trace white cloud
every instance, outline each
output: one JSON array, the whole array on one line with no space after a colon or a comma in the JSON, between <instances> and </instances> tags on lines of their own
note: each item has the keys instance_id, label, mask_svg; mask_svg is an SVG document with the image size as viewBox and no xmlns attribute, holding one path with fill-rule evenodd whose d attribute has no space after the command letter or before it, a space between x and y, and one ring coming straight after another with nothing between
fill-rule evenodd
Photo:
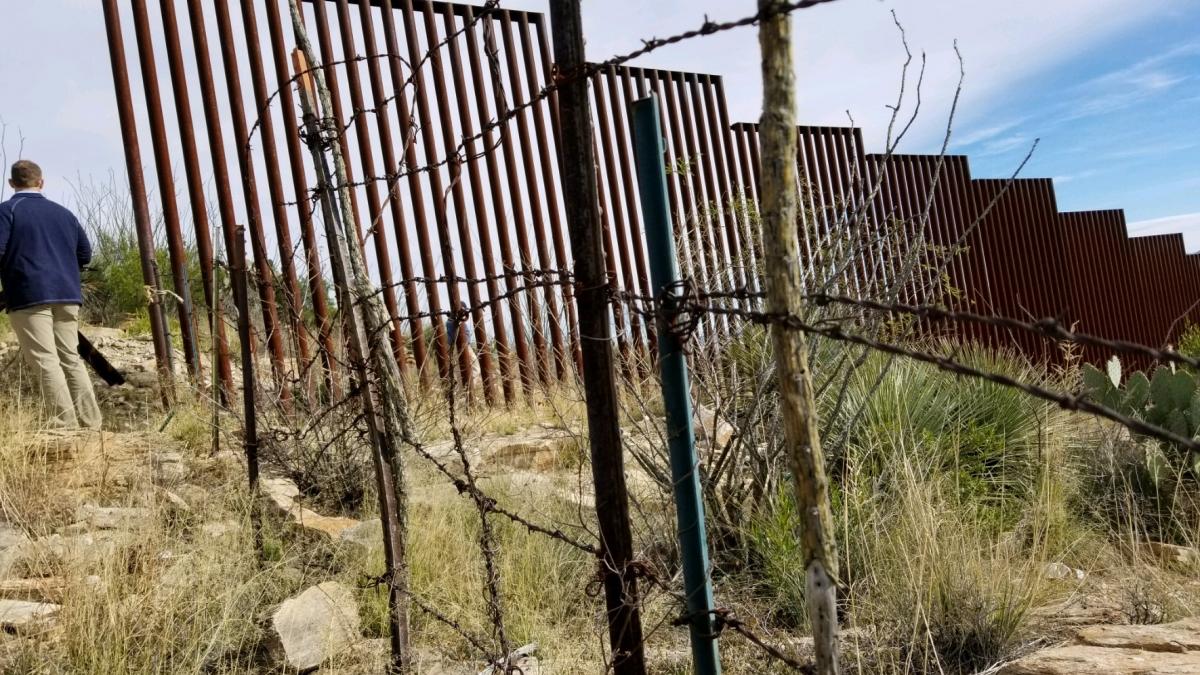
<instances>
[{"instance_id":1,"label":"white cloud","mask_svg":"<svg viewBox=\"0 0 1200 675\"><path fill-rule=\"evenodd\" d=\"M1140 221L1127 224L1127 230L1131 236L1143 236L1161 234L1181 233L1184 235L1185 247L1190 252L1200 251L1200 212L1196 212Z\"/></svg>"},{"instance_id":2,"label":"white cloud","mask_svg":"<svg viewBox=\"0 0 1200 675\"><path fill-rule=\"evenodd\" d=\"M991 139L1025 122L1028 117L1020 117L1000 123L973 129L961 134L957 133L952 137L953 144L958 147L969 146Z\"/></svg>"}]
</instances>

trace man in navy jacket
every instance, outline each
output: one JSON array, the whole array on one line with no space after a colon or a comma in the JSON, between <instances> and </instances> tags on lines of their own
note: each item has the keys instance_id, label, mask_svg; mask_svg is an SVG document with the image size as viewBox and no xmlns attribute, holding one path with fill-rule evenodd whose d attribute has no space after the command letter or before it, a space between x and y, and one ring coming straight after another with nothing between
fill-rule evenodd
<instances>
[{"instance_id":1,"label":"man in navy jacket","mask_svg":"<svg viewBox=\"0 0 1200 675\"><path fill-rule=\"evenodd\" d=\"M31 161L23 160L13 163L9 184L16 191L12 198L0 204L0 282L3 286L12 325L28 364L37 372L51 425L62 428L100 428L101 418L91 380L84 363L78 354L78 314L82 303L81 268L90 262L92 252L89 240L78 220L69 210L45 198L41 193L44 183L41 167Z\"/></svg>"}]
</instances>

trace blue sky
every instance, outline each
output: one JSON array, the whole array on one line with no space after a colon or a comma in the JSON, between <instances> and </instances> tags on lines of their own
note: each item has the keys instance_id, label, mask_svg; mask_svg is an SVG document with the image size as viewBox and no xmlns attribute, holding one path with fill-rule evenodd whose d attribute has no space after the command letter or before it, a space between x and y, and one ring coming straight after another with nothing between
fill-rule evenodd
<instances>
[{"instance_id":1,"label":"blue sky","mask_svg":"<svg viewBox=\"0 0 1200 675\"><path fill-rule=\"evenodd\" d=\"M976 175L1002 175L1018 163L1035 137L1041 137L1040 146L1026 170L1029 175L1054 177L1060 209L1125 208L1130 222L1162 219L1192 214L1194 233L1187 239L1190 251L1200 247L1200 172L1200 1L1148 18L1096 46L1008 87L1007 95L988 104L986 117L967 125L952 145L954 151L969 154ZM1131 234L1158 233L1166 223L1131 228Z\"/></svg>"},{"instance_id":2,"label":"blue sky","mask_svg":"<svg viewBox=\"0 0 1200 675\"><path fill-rule=\"evenodd\" d=\"M800 118L810 124L846 124L850 111L872 150L881 148L903 54L890 12L895 9L906 27L911 48L929 55L920 116L901 151L934 152L940 144L959 71L952 46L957 39L966 60L966 83L954 128L952 151L969 153L976 176L1009 175L1035 136L1043 140L1025 176L1054 176L1062 209L1126 208L1134 234L1185 231L1190 250L1200 250L1200 0L948 0L842 0L795 15ZM0 0L0 116L25 137L25 153L47 167L52 195L67 198L77 179L105 181L111 172L124 181L124 167L99 0ZM584 0L589 55L597 59L638 48L641 38L668 35L699 26L704 17L730 19L754 13L755 0ZM758 48L753 27L659 50L635 63L724 75L733 120L754 121L759 112ZM547 0L502 0L502 6L545 11ZM126 8L126 37L132 50L132 36ZM152 3L152 24L157 25L157 3ZM128 54L136 78L136 57Z\"/></svg>"}]
</instances>

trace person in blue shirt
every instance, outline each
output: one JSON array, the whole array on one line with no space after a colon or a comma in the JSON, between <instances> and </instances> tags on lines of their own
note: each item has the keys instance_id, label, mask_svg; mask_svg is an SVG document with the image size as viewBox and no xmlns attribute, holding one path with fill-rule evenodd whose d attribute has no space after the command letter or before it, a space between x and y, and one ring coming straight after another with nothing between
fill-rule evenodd
<instances>
[{"instance_id":1,"label":"person in blue shirt","mask_svg":"<svg viewBox=\"0 0 1200 675\"><path fill-rule=\"evenodd\" d=\"M12 326L26 361L37 373L51 425L55 427L99 429L102 420L90 376L78 352L79 309L82 304L81 269L91 261L91 244L77 218L67 209L43 196L44 179L40 166L28 160L21 160L12 165L9 183L16 193L0 205L0 276Z\"/></svg>"}]
</instances>

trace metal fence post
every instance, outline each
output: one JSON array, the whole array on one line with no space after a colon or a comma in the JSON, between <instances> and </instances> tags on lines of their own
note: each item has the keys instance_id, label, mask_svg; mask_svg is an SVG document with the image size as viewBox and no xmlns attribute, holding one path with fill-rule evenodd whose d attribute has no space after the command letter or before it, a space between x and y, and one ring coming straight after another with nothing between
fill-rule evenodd
<instances>
[{"instance_id":1,"label":"metal fence post","mask_svg":"<svg viewBox=\"0 0 1200 675\"><path fill-rule=\"evenodd\" d=\"M669 326L673 303L672 286L680 280L667 195L666 176L657 99L653 96L633 102L634 140L638 185L645 225L652 288L655 296L663 302L657 325L658 353L676 508L695 674L714 675L721 672L719 652L713 627L714 598L710 580L705 518L695 446L688 368L682 344Z\"/></svg>"}]
</instances>

